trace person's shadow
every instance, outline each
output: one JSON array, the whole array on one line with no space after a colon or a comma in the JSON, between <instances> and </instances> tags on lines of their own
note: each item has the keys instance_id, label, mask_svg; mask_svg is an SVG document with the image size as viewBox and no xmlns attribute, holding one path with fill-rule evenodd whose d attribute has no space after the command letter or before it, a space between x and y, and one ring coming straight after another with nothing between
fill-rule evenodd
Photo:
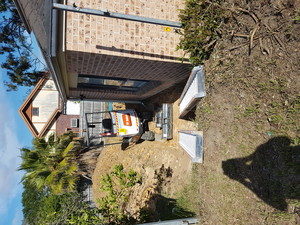
<instances>
[{"instance_id":1,"label":"person's shadow","mask_svg":"<svg viewBox=\"0 0 300 225\"><path fill-rule=\"evenodd\" d=\"M259 146L254 153L246 157L230 159L222 162L222 167L225 175L234 180L238 181L255 193L258 197L271 206L282 211L287 210L287 199L300 199L300 146L292 146L291 141L288 137L280 136L271 139L267 142Z\"/></svg>"}]
</instances>

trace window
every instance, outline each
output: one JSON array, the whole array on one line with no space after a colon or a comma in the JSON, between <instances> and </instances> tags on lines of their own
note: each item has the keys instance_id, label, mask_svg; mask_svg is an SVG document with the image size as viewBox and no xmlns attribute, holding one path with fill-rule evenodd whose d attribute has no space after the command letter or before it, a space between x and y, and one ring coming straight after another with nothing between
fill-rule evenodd
<instances>
[{"instance_id":1,"label":"window","mask_svg":"<svg viewBox=\"0 0 300 225\"><path fill-rule=\"evenodd\" d=\"M37 107L33 107L32 115L35 116L39 116L39 108Z\"/></svg>"},{"instance_id":2,"label":"window","mask_svg":"<svg viewBox=\"0 0 300 225\"><path fill-rule=\"evenodd\" d=\"M99 88L113 90L131 91L136 92L146 85L147 85L149 81L142 80L138 80L119 78L115 78L101 77L89 75L82 75L80 74L78 78L78 87L81 88Z\"/></svg>"},{"instance_id":3,"label":"window","mask_svg":"<svg viewBox=\"0 0 300 225\"><path fill-rule=\"evenodd\" d=\"M74 128L78 128L79 122L77 118L72 118L71 121L71 127Z\"/></svg>"}]
</instances>

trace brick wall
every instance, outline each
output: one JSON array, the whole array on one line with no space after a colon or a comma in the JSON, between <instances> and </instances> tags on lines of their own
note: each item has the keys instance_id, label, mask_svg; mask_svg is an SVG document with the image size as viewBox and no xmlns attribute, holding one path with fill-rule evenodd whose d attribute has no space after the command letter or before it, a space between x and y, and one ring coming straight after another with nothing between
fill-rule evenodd
<instances>
[{"instance_id":1,"label":"brick wall","mask_svg":"<svg viewBox=\"0 0 300 225\"><path fill-rule=\"evenodd\" d=\"M165 31L164 26L147 24L136 22L90 15L68 12L67 17L66 40L66 50L67 69L69 76L70 90L69 95L73 97L78 97L83 94L86 98L141 100L145 99L171 86L184 80L189 76L190 70L190 65L186 63L183 64L177 59L183 55L182 51L175 51L180 38L173 27L169 32ZM178 21L178 9L183 7L183 1L179 0L104 0L101 1L91 0L83 1L75 0L75 4L80 7L98 9L108 9L109 11L162 19L174 21ZM156 81L158 85L143 93L136 93L122 92L118 91L78 89L75 82L78 74L86 74L98 76L126 78Z\"/></svg>"},{"instance_id":2,"label":"brick wall","mask_svg":"<svg viewBox=\"0 0 300 225\"><path fill-rule=\"evenodd\" d=\"M161 91L170 87L177 83L186 79L190 72L190 64L185 64L168 62L149 60L138 59L126 57L114 56L105 56L93 53L68 52L68 70L73 72L71 74L89 74L103 76L107 76L123 78L139 79L144 80L157 81L158 85L141 93L131 93L124 91L117 91L99 90L101 89L93 90L72 88L70 91L70 96L78 97L83 94L86 98L97 99L117 99L138 100L142 100L156 94ZM69 77L72 79L76 79L76 77Z\"/></svg>"},{"instance_id":3,"label":"brick wall","mask_svg":"<svg viewBox=\"0 0 300 225\"><path fill-rule=\"evenodd\" d=\"M173 61L171 57L179 57L183 55L181 51L175 51L176 46L179 41L180 36L176 33L173 27L168 33L163 26L110 18L106 18L98 16L81 14L68 11L67 16L66 45L68 50L96 53L146 59L153 60ZM106 9L112 12L134 15L174 21L178 21L178 10L183 7L183 0L104 0L100 1L92 0L72 0L68 4L75 3L78 7L97 9L101 10Z\"/></svg>"},{"instance_id":4,"label":"brick wall","mask_svg":"<svg viewBox=\"0 0 300 225\"><path fill-rule=\"evenodd\" d=\"M56 122L56 135L59 136L68 131L67 130L67 129L75 133L79 133L79 128L72 128L71 125L71 119L74 118L78 119L79 120L80 115L67 115L61 114L58 118Z\"/></svg>"}]
</instances>

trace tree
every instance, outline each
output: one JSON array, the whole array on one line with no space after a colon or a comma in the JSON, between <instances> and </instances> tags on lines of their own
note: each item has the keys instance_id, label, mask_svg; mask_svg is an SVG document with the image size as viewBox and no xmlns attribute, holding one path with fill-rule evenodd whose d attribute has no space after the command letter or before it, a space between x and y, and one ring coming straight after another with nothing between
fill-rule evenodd
<instances>
[{"instance_id":1,"label":"tree","mask_svg":"<svg viewBox=\"0 0 300 225\"><path fill-rule=\"evenodd\" d=\"M19 15L15 6L11 0L0 0L0 12L2 16L0 20L0 55L5 55L6 59L4 63L1 64L1 67L7 70L7 74L10 81L6 81L4 82L8 89L8 91L17 90L18 85L25 86L34 86L43 75L46 71L38 69L39 63L41 63L39 59L33 54L32 50L30 37L26 30L24 25Z\"/></svg>"},{"instance_id":2,"label":"tree","mask_svg":"<svg viewBox=\"0 0 300 225\"><path fill-rule=\"evenodd\" d=\"M42 198L43 192L41 191L37 191L37 189L28 182L23 182L23 186L24 192L23 190L22 197L23 213L25 224L34 224L33 222L39 219L37 211L40 209L39 202Z\"/></svg>"},{"instance_id":3,"label":"tree","mask_svg":"<svg viewBox=\"0 0 300 225\"><path fill-rule=\"evenodd\" d=\"M98 215L99 214L99 210L95 208L91 208L84 200L84 196L79 192L75 191L71 193L67 193L60 195L55 195L48 191L43 190L39 190L28 182L24 181L23 183L24 191L22 195L22 199L24 220L25 224L32 225L52 225L83 224L81 225L101 224L101 221Z\"/></svg>"},{"instance_id":4,"label":"tree","mask_svg":"<svg viewBox=\"0 0 300 225\"><path fill-rule=\"evenodd\" d=\"M22 182L27 182L38 190L47 190L54 194L59 194L74 191L76 182L78 179L77 171L78 169L76 161L76 157L82 145L77 141L73 141L73 133L66 133L55 140L55 136L51 135L47 141L43 138L35 138L33 142L33 149L23 148L21 150L21 154L22 162L18 170L25 170L26 172L22 179Z\"/></svg>"},{"instance_id":5,"label":"tree","mask_svg":"<svg viewBox=\"0 0 300 225\"><path fill-rule=\"evenodd\" d=\"M66 133L56 139L53 134L46 140L43 138L35 138L31 149L22 147L21 152L22 163L18 169L26 172L22 179L24 190L22 197L24 220L24 224L35 225L53 225L76 224L88 225L91 224L101 224L101 220L99 216L100 211L96 208L92 208L84 201L83 194L79 192L80 186L78 180L81 173L78 168L78 160L83 153L81 142L73 139L74 135L71 133Z\"/></svg>"}]
</instances>

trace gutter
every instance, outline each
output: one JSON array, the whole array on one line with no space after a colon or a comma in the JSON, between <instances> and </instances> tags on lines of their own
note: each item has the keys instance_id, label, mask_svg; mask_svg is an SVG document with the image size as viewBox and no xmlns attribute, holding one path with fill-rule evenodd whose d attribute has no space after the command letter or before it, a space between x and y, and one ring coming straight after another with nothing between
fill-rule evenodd
<instances>
[{"instance_id":1,"label":"gutter","mask_svg":"<svg viewBox=\"0 0 300 225\"><path fill-rule=\"evenodd\" d=\"M122 13L110 12L107 10L99 10L95 9L83 8L77 7L74 2L72 7L71 6L63 4L58 4L57 1L53 1L53 9L54 9L73 12L86 14L91 15L101 16L111 18L120 19L138 22L153 24L172 27L180 28L183 26L180 22L164 20L160 19L145 17L133 15L123 14Z\"/></svg>"},{"instance_id":2,"label":"gutter","mask_svg":"<svg viewBox=\"0 0 300 225\"><path fill-rule=\"evenodd\" d=\"M58 31L57 33L58 27L58 12L51 7L50 8L51 12L50 15L51 15L49 44L48 48L49 50L49 54L47 58L49 59L48 63L49 67L49 71L50 70L53 77L52 77L60 95L63 102L66 102L67 100L66 90L62 79L62 75L57 58L57 48L58 42L57 37ZM55 4L59 1L57 0L53 0L52 3Z\"/></svg>"}]
</instances>

